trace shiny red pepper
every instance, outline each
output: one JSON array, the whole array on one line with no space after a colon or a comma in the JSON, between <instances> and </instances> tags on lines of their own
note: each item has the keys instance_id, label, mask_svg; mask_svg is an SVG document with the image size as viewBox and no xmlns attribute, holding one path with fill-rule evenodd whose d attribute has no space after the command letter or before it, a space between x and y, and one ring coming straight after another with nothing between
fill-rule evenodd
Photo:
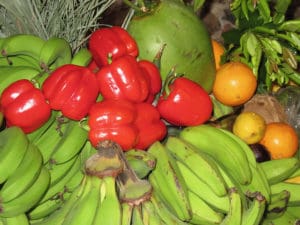
<instances>
[{"instance_id":1,"label":"shiny red pepper","mask_svg":"<svg viewBox=\"0 0 300 225\"><path fill-rule=\"evenodd\" d=\"M116 142L121 146L124 151L128 150L132 148L136 145L138 136L138 130L134 124L134 121L136 117L136 112L135 105L131 102L124 100L110 100L104 100L93 105L89 113L88 121L89 131L89 140L91 141L92 145L96 147L99 142L103 140L112 140Z\"/></svg>"},{"instance_id":2,"label":"shiny red pepper","mask_svg":"<svg viewBox=\"0 0 300 225\"><path fill-rule=\"evenodd\" d=\"M137 127L139 132L139 136L138 141L135 147L135 148L143 150L145 150L152 144L156 141L160 141L161 140L166 136L167 132L167 128L165 124L161 119L160 115L156 107L149 103L138 103L140 104L136 104L137 116L134 123Z\"/></svg>"},{"instance_id":3,"label":"shiny red pepper","mask_svg":"<svg viewBox=\"0 0 300 225\"><path fill-rule=\"evenodd\" d=\"M125 99L136 103L145 101L149 94L149 80L144 73L135 57L129 55L125 55L111 62L112 63L101 68L96 74L98 82L99 90L104 99Z\"/></svg>"},{"instance_id":4,"label":"shiny red pepper","mask_svg":"<svg viewBox=\"0 0 300 225\"><path fill-rule=\"evenodd\" d=\"M124 55L130 55L137 58L138 52L138 47L136 42L132 36L124 29L118 26L113 26L111 27L107 27L96 30L91 34L88 45L89 45L89 50L91 51L93 58L99 67L103 66L108 64L110 60L114 60Z\"/></svg>"},{"instance_id":5,"label":"shiny red pepper","mask_svg":"<svg viewBox=\"0 0 300 225\"><path fill-rule=\"evenodd\" d=\"M157 108L161 115L161 117L173 125L180 126L193 126L201 124L207 121L211 117L213 106L211 99L207 92L197 83L187 78L183 77L171 77L171 80L167 79L165 88L157 103Z\"/></svg>"},{"instance_id":6,"label":"shiny red pepper","mask_svg":"<svg viewBox=\"0 0 300 225\"><path fill-rule=\"evenodd\" d=\"M91 107L96 101L99 91L97 84L96 75L89 69L85 67L71 64L66 64L60 67L59 67L49 75L49 76L44 82L42 86L42 90L52 109L56 110L60 110L65 117L75 120L79 120L85 117L88 113Z\"/></svg>"},{"instance_id":7,"label":"shiny red pepper","mask_svg":"<svg viewBox=\"0 0 300 225\"><path fill-rule=\"evenodd\" d=\"M144 72L145 76L148 78L149 82L149 94L146 100L146 102L152 103L156 96L160 91L162 87L162 80L161 75L159 69L153 62L146 60L141 60L138 62L140 67L141 67Z\"/></svg>"},{"instance_id":8,"label":"shiny red pepper","mask_svg":"<svg viewBox=\"0 0 300 225\"><path fill-rule=\"evenodd\" d=\"M51 109L44 96L40 89L36 88L29 80L22 79L13 83L6 88L2 93L0 100L0 108L5 117L6 123L8 127L13 126L18 126L26 133L30 133L34 131L43 125L49 118L51 113Z\"/></svg>"}]
</instances>

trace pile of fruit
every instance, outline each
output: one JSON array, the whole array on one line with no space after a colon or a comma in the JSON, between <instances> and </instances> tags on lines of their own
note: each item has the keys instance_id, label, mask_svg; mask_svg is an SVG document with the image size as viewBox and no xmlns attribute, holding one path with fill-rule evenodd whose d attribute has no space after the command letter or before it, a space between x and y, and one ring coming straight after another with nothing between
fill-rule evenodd
<instances>
[{"instance_id":1,"label":"pile of fruit","mask_svg":"<svg viewBox=\"0 0 300 225\"><path fill-rule=\"evenodd\" d=\"M204 26L195 14L184 4L170 0L163 0L154 9L156 14L138 12L126 27L114 26L101 27L91 32L86 45L74 52L69 41L61 37L43 38L33 34L17 34L0 38L0 225L90 225L214 225L273 225L300 224L300 197L299 104L297 100L300 94L298 66L300 47L300 20L284 21L282 4L277 5L278 12L271 18L265 1L258 1L252 8L243 1L232 1L232 10L237 19L238 28L225 34L223 43L211 39ZM197 41L184 42L186 35L178 35L176 40L172 39L177 30L187 29L187 24L195 28L189 37ZM171 17L164 18L173 10L186 19L175 24ZM257 20L255 28L244 31L254 14ZM240 42L230 42L233 34L239 35ZM145 36L141 27L147 27ZM277 28L269 24L281 24ZM152 27L159 21L161 26Z\"/></svg>"}]
</instances>

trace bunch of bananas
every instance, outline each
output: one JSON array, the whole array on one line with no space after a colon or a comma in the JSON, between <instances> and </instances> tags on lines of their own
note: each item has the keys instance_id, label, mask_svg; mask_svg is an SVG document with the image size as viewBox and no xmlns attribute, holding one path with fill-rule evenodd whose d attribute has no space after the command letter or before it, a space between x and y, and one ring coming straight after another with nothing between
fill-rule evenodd
<instances>
[{"instance_id":1,"label":"bunch of bananas","mask_svg":"<svg viewBox=\"0 0 300 225\"><path fill-rule=\"evenodd\" d=\"M47 74L62 65L70 63L81 65L87 65L91 59L90 53L84 48L77 54L72 54L72 50L70 44L64 38L52 37L47 40L42 39L38 36L31 34L16 34L8 37L0 38L0 93L10 84L19 79L26 79L30 80L34 79L38 80L43 79L47 76L42 76L43 74Z\"/></svg>"}]
</instances>

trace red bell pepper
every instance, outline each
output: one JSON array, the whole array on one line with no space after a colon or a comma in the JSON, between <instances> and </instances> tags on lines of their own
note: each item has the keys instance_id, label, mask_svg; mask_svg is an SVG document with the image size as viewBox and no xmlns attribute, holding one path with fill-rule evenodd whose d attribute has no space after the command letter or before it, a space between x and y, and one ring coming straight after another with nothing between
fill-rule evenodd
<instances>
[{"instance_id":1,"label":"red bell pepper","mask_svg":"<svg viewBox=\"0 0 300 225\"><path fill-rule=\"evenodd\" d=\"M193 81L187 78L183 77L170 76L171 79L167 78L163 93L160 97L157 104L157 108L161 115L161 117L170 123L177 126L193 126L201 124L207 121L211 117L213 106L211 98L208 94L200 85Z\"/></svg>"},{"instance_id":2,"label":"red bell pepper","mask_svg":"<svg viewBox=\"0 0 300 225\"><path fill-rule=\"evenodd\" d=\"M13 83L6 88L2 93L0 100L0 108L5 118L8 127L13 126L18 126L26 133L30 133L34 131L43 125L49 118L51 114L51 109L44 96L40 89L36 88L30 81L25 79L21 79Z\"/></svg>"},{"instance_id":3,"label":"red bell pepper","mask_svg":"<svg viewBox=\"0 0 300 225\"><path fill-rule=\"evenodd\" d=\"M83 118L89 113L90 107L94 104L99 93L96 76L91 70L85 67L71 64L66 64L60 67L59 67L49 75L49 77L43 82L42 89L44 94L50 105L52 109L56 110L60 110L65 117L75 120L79 120Z\"/></svg>"},{"instance_id":4,"label":"red bell pepper","mask_svg":"<svg viewBox=\"0 0 300 225\"><path fill-rule=\"evenodd\" d=\"M110 64L103 67L96 73L96 75L98 82L99 90L104 99L125 99L134 102L143 102L148 97L149 91L149 80L144 73L135 57L129 55L125 55L115 60Z\"/></svg>"},{"instance_id":5,"label":"red bell pepper","mask_svg":"<svg viewBox=\"0 0 300 225\"><path fill-rule=\"evenodd\" d=\"M148 147L156 141L160 141L161 140L166 136L167 132L167 128L165 124L161 119L160 115L156 107L149 103L138 103L140 104L136 104L137 116L134 123L137 127L139 132L139 136L138 141L135 147L135 148L143 150L147 149Z\"/></svg>"},{"instance_id":6,"label":"red bell pepper","mask_svg":"<svg viewBox=\"0 0 300 225\"><path fill-rule=\"evenodd\" d=\"M88 45L89 45L89 50L91 51L93 58L99 67L109 64L109 60L114 60L124 55L130 55L137 58L138 52L138 47L136 42L132 36L124 29L118 26L113 26L111 27L107 27L96 30L91 34Z\"/></svg>"},{"instance_id":7,"label":"red bell pepper","mask_svg":"<svg viewBox=\"0 0 300 225\"><path fill-rule=\"evenodd\" d=\"M98 143L103 140L110 140L114 141L120 145L124 151L128 150L132 148L136 145L138 136L138 131L134 123L136 116L136 110L134 104L128 101L124 100L115 100L107 99L109 100L104 100L93 105L89 113L88 121L89 131L89 139L94 147L97 147Z\"/></svg>"},{"instance_id":8,"label":"red bell pepper","mask_svg":"<svg viewBox=\"0 0 300 225\"><path fill-rule=\"evenodd\" d=\"M153 62L146 60L141 60L138 62L140 67L141 67L149 81L149 94L146 100L146 102L152 103L155 98L156 95L161 91L162 85L162 80L161 75L159 69Z\"/></svg>"}]
</instances>

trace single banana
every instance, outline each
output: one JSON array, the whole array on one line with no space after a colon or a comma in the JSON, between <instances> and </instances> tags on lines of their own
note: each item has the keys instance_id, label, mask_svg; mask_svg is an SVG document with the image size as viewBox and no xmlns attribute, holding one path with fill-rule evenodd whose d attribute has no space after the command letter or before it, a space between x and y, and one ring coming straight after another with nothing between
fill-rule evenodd
<instances>
[{"instance_id":1,"label":"single banana","mask_svg":"<svg viewBox=\"0 0 300 225\"><path fill-rule=\"evenodd\" d=\"M148 200L144 201L143 201L141 206L142 214L143 221L144 225L163 225L165 224L160 217L157 212L152 202Z\"/></svg>"},{"instance_id":2,"label":"single banana","mask_svg":"<svg viewBox=\"0 0 300 225\"><path fill-rule=\"evenodd\" d=\"M25 213L21 213L21 214L11 217L3 218L1 219L3 223L3 225L29 225L29 221Z\"/></svg>"},{"instance_id":3,"label":"single banana","mask_svg":"<svg viewBox=\"0 0 300 225\"><path fill-rule=\"evenodd\" d=\"M144 224L143 219L142 211L141 209L141 205L136 205L138 206L134 206L132 216L132 220L131 224L133 225L147 225L145 224Z\"/></svg>"},{"instance_id":4,"label":"single banana","mask_svg":"<svg viewBox=\"0 0 300 225\"><path fill-rule=\"evenodd\" d=\"M80 160L79 157L74 157L74 158L66 162L61 164L57 164L54 162L50 161L46 164L45 165L49 170L51 178L51 184L49 185L54 185L58 182L65 177L65 176L73 166L75 163L79 163ZM78 169L80 169L79 164L78 165ZM77 161L79 162L76 162Z\"/></svg>"},{"instance_id":5,"label":"single banana","mask_svg":"<svg viewBox=\"0 0 300 225\"><path fill-rule=\"evenodd\" d=\"M268 160L270 161L261 162L260 165L262 169L265 173L267 178L270 185L275 184L289 178L290 176L300 168L300 160L294 157L290 157L292 158L287 158Z\"/></svg>"},{"instance_id":6,"label":"single banana","mask_svg":"<svg viewBox=\"0 0 300 225\"><path fill-rule=\"evenodd\" d=\"M78 224L91 225L95 224L96 225L93 221L98 212L98 208L100 204L101 194L101 189L102 179L95 176L88 176L87 174L86 179L87 179L85 187L83 192L81 196L69 211L61 225L76 225Z\"/></svg>"},{"instance_id":7,"label":"single banana","mask_svg":"<svg viewBox=\"0 0 300 225\"><path fill-rule=\"evenodd\" d=\"M45 40L36 35L28 34L15 34L17 35L12 35L6 38L3 42L0 50L2 55L7 57L10 56L23 55L27 55L37 59L39 59L40 52L43 46L44 46Z\"/></svg>"},{"instance_id":8,"label":"single banana","mask_svg":"<svg viewBox=\"0 0 300 225\"><path fill-rule=\"evenodd\" d=\"M227 187L223 178L219 170L215 160L214 160L207 154L201 151L201 149L195 149L195 147L182 139L178 138L179 137L169 136L165 142L165 147L169 150L176 160L184 164L209 186L211 190L215 192L215 194L221 197L227 195Z\"/></svg>"},{"instance_id":9,"label":"single banana","mask_svg":"<svg viewBox=\"0 0 300 225\"><path fill-rule=\"evenodd\" d=\"M262 195L258 192L256 192L254 196L252 198L248 208L243 212L242 217L242 221L241 225L259 225L260 223L263 219L267 203L266 200L263 195Z\"/></svg>"},{"instance_id":10,"label":"single banana","mask_svg":"<svg viewBox=\"0 0 300 225\"><path fill-rule=\"evenodd\" d=\"M300 184L296 183L281 182L271 185L271 193L276 194L276 193L280 193L283 190L285 190L289 192L290 193L290 197L288 202L288 206L300 206Z\"/></svg>"},{"instance_id":11,"label":"single banana","mask_svg":"<svg viewBox=\"0 0 300 225\"><path fill-rule=\"evenodd\" d=\"M65 118L59 114L58 114L55 119L55 120L43 134L37 139L33 142L40 150L43 156L44 163L46 163L49 161L52 154L57 145L63 137L64 134L67 127L67 125L65 121Z\"/></svg>"},{"instance_id":12,"label":"single banana","mask_svg":"<svg viewBox=\"0 0 300 225\"><path fill-rule=\"evenodd\" d=\"M42 71L40 68L39 64L37 59L32 57L28 55L15 55L17 56L0 57L0 66L4 66L17 67L22 66L31 67L40 71Z\"/></svg>"},{"instance_id":13,"label":"single banana","mask_svg":"<svg viewBox=\"0 0 300 225\"><path fill-rule=\"evenodd\" d=\"M66 201L68 200L72 193L73 192L65 192L56 198L50 199L42 203L37 205L27 213L28 217L29 218L31 222L40 220L48 216L61 208L65 202Z\"/></svg>"},{"instance_id":14,"label":"single banana","mask_svg":"<svg viewBox=\"0 0 300 225\"><path fill-rule=\"evenodd\" d=\"M188 222L193 224L204 225L209 225L220 224L224 218L224 214L217 211L213 208L205 201L193 192L188 190L188 194L191 207L192 211L192 219Z\"/></svg>"},{"instance_id":15,"label":"single banana","mask_svg":"<svg viewBox=\"0 0 300 225\"><path fill-rule=\"evenodd\" d=\"M3 90L16 81L21 79L25 79L30 80L42 73L40 71L34 68L27 66L18 66L14 67L8 66L0 66L0 95L2 94Z\"/></svg>"},{"instance_id":16,"label":"single banana","mask_svg":"<svg viewBox=\"0 0 300 225\"><path fill-rule=\"evenodd\" d=\"M259 164L255 167L250 164L250 168L252 172L252 179L250 183L246 185L242 185L242 183L240 186L243 191L244 194L255 192L259 192L265 197L267 202L271 201L270 200L271 191L269 183L266 176L264 172L260 166L260 164Z\"/></svg>"},{"instance_id":17,"label":"single banana","mask_svg":"<svg viewBox=\"0 0 300 225\"><path fill-rule=\"evenodd\" d=\"M230 130L222 129L218 129L228 136L234 140L237 144L236 148L237 147L238 149L238 145L240 146L240 150L244 151L244 152L246 155L249 163L253 166L255 167L257 164L256 158L252 151L250 146L244 141L232 132L228 131Z\"/></svg>"},{"instance_id":18,"label":"single banana","mask_svg":"<svg viewBox=\"0 0 300 225\"><path fill-rule=\"evenodd\" d=\"M80 126L80 122L72 120L67 120L66 124L66 128L61 139L57 144L50 158L50 161L60 164L66 162L76 156L80 151L85 144L88 138L88 132Z\"/></svg>"},{"instance_id":19,"label":"single banana","mask_svg":"<svg viewBox=\"0 0 300 225\"><path fill-rule=\"evenodd\" d=\"M76 160L75 162L66 174L59 180L54 183L50 183L49 187L43 197L39 202L38 204L40 204L49 199L57 198L59 196L66 191L66 185L72 178L77 176L77 174L81 175L82 171L81 170L80 164L80 160Z\"/></svg>"},{"instance_id":20,"label":"single banana","mask_svg":"<svg viewBox=\"0 0 300 225\"><path fill-rule=\"evenodd\" d=\"M146 178L147 175L155 168L156 162L156 158L147 151L139 150L135 149L131 149L131 150L125 152L125 155L126 159L130 166L135 172L137 176L141 179Z\"/></svg>"},{"instance_id":21,"label":"single banana","mask_svg":"<svg viewBox=\"0 0 300 225\"><path fill-rule=\"evenodd\" d=\"M265 214L265 218L272 219L279 217L285 212L288 205L289 197L290 199L290 194L289 192L285 190L282 190L278 193L276 193L271 195L271 199L269 203L267 205Z\"/></svg>"},{"instance_id":22,"label":"single banana","mask_svg":"<svg viewBox=\"0 0 300 225\"><path fill-rule=\"evenodd\" d=\"M48 170L44 167L42 167L42 169L37 179L34 184L26 190L20 195L16 198L10 201L6 202L0 202L0 206L1 210L0 215L2 217L10 217L15 216L19 214L27 212L30 209L35 206L45 193L50 183L50 174Z\"/></svg>"},{"instance_id":23,"label":"single banana","mask_svg":"<svg viewBox=\"0 0 300 225\"><path fill-rule=\"evenodd\" d=\"M103 224L108 225L121 225L122 219L121 208L121 204L119 200L117 191L116 186L116 178L112 176L104 176L102 179L102 183L100 189L101 195L100 193L101 198L92 224L95 225L99 225Z\"/></svg>"},{"instance_id":24,"label":"single banana","mask_svg":"<svg viewBox=\"0 0 300 225\"><path fill-rule=\"evenodd\" d=\"M261 224L262 225L299 225L300 223L299 213L298 216L295 216L287 211L285 211L282 215L273 219L264 219Z\"/></svg>"},{"instance_id":25,"label":"single banana","mask_svg":"<svg viewBox=\"0 0 300 225\"><path fill-rule=\"evenodd\" d=\"M156 212L163 222L167 225L188 225L188 223L183 221L176 216L176 215L172 213L168 207L162 202L160 198L157 194L158 194L157 192L153 192L151 197L150 200L154 207Z\"/></svg>"},{"instance_id":26,"label":"single banana","mask_svg":"<svg viewBox=\"0 0 300 225\"><path fill-rule=\"evenodd\" d=\"M121 204L122 216L121 221L121 225L131 225L133 209L133 205L131 204L126 203L128 202L122 202Z\"/></svg>"},{"instance_id":27,"label":"single banana","mask_svg":"<svg viewBox=\"0 0 300 225\"><path fill-rule=\"evenodd\" d=\"M58 111L52 110L51 113L51 115L47 122L42 125L41 127L36 130L32 132L27 134L27 136L30 142L34 143L48 130L51 125L52 124L56 122L57 114L58 116Z\"/></svg>"},{"instance_id":28,"label":"single banana","mask_svg":"<svg viewBox=\"0 0 300 225\"><path fill-rule=\"evenodd\" d=\"M188 199L187 192L187 186L185 182L184 178L179 169L174 158L171 155L163 144L159 142L155 142L149 147L148 152L156 157L156 165L155 169L151 172L149 176L149 180L153 187L159 189L166 202L171 208L171 209L180 219L185 221L191 219L191 211Z\"/></svg>"},{"instance_id":29,"label":"single banana","mask_svg":"<svg viewBox=\"0 0 300 225\"><path fill-rule=\"evenodd\" d=\"M28 147L24 156L18 167L17 167L15 171L6 181L1 188L0 193L0 198L2 202L7 202L12 200L18 197L32 185L38 178L40 173L43 166L43 159L41 154L38 148L31 143L29 143Z\"/></svg>"},{"instance_id":30,"label":"single banana","mask_svg":"<svg viewBox=\"0 0 300 225\"><path fill-rule=\"evenodd\" d=\"M82 47L84 48L79 49L73 56L71 62L71 64L82 66L88 66L89 64L92 60L92 55L88 48Z\"/></svg>"},{"instance_id":31,"label":"single banana","mask_svg":"<svg viewBox=\"0 0 300 225\"><path fill-rule=\"evenodd\" d=\"M85 188L85 187L87 184L87 178L85 175L80 185L73 191L71 195L58 210L55 211L48 216L40 220L35 221L31 221L31 225L61 225L63 222L66 216L72 208L76 203L81 197L84 192Z\"/></svg>"},{"instance_id":32,"label":"single banana","mask_svg":"<svg viewBox=\"0 0 300 225\"><path fill-rule=\"evenodd\" d=\"M15 126L4 129L0 133L0 184L4 183L15 171L22 161L26 153L29 143L29 139L28 141L26 134L18 127Z\"/></svg>"},{"instance_id":33,"label":"single banana","mask_svg":"<svg viewBox=\"0 0 300 225\"><path fill-rule=\"evenodd\" d=\"M252 176L248 159L246 154L236 142L223 132L220 129L208 124L198 125L200 126L186 127L180 132L179 137L183 139L210 155L232 175L239 183L243 184L247 184L251 182Z\"/></svg>"},{"instance_id":34,"label":"single banana","mask_svg":"<svg viewBox=\"0 0 300 225\"><path fill-rule=\"evenodd\" d=\"M209 205L217 211L223 213L227 213L229 210L230 204L229 199L229 195L221 196L216 195L208 185L193 172L195 171L190 170L187 166L180 161L177 161L177 164L180 170L181 171L186 183L188 191L192 192L202 199ZM206 175L209 176L209 174Z\"/></svg>"},{"instance_id":35,"label":"single banana","mask_svg":"<svg viewBox=\"0 0 300 225\"><path fill-rule=\"evenodd\" d=\"M39 59L41 68L45 70L46 71L53 70L65 64L69 64L71 62L72 56L72 50L69 42L63 38L55 37L50 37L45 43L42 48L40 52Z\"/></svg>"},{"instance_id":36,"label":"single banana","mask_svg":"<svg viewBox=\"0 0 300 225\"><path fill-rule=\"evenodd\" d=\"M234 189L230 189L229 196L230 194L230 207L229 211L224 218L220 224L223 225L240 225L242 220L242 211L243 209L240 194L237 190L238 189L232 188Z\"/></svg>"}]
</instances>

